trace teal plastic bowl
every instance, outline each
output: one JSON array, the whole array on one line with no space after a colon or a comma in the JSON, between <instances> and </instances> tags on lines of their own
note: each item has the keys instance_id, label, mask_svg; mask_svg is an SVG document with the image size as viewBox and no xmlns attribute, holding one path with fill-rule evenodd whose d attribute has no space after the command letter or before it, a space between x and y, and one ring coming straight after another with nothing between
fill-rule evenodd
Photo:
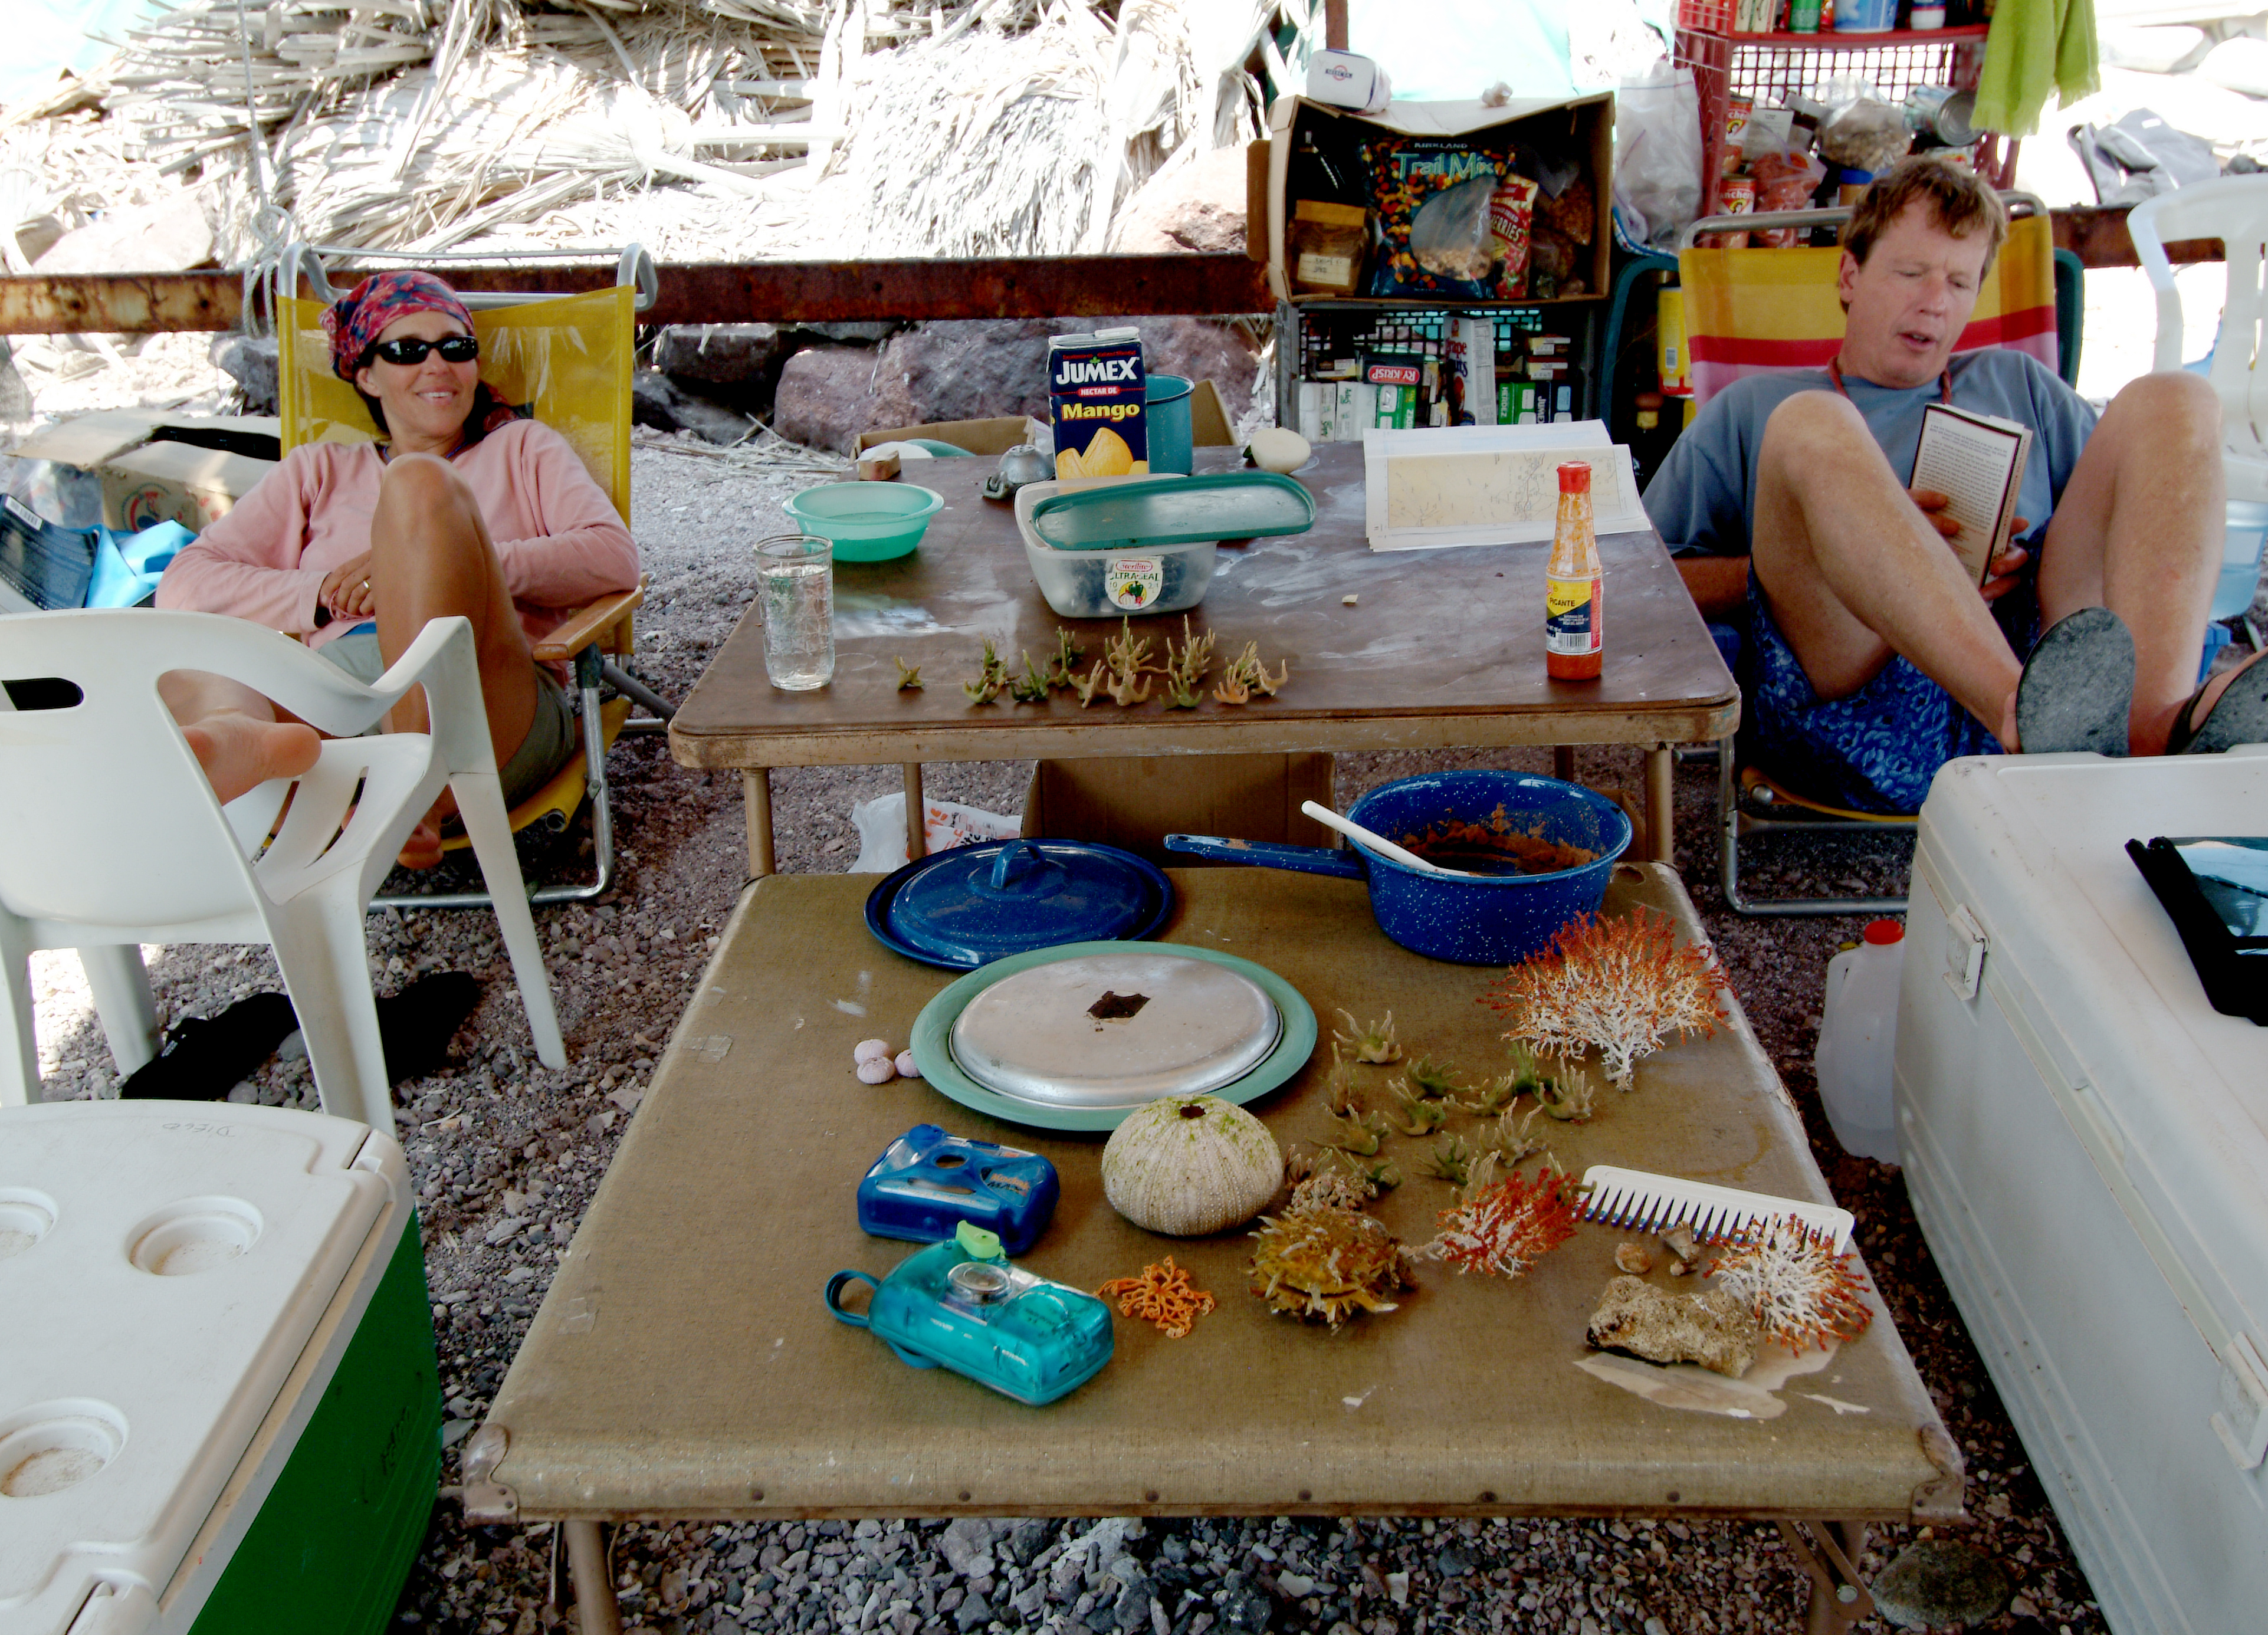
<instances>
[{"instance_id":1,"label":"teal plastic bowl","mask_svg":"<svg viewBox=\"0 0 2268 1635\"><path fill-rule=\"evenodd\" d=\"M803 531L831 541L836 562L878 562L898 558L915 550L932 517L943 506L942 496L928 489L892 482L852 482L824 485L798 493L784 507Z\"/></svg>"}]
</instances>

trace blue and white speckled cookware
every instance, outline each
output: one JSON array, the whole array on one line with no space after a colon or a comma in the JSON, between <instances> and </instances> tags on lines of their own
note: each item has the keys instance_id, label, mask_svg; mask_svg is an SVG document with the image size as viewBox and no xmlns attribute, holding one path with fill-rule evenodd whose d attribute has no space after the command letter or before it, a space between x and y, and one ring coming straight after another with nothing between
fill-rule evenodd
<instances>
[{"instance_id":1,"label":"blue and white speckled cookware","mask_svg":"<svg viewBox=\"0 0 2268 1635\"><path fill-rule=\"evenodd\" d=\"M1611 867L1632 841L1632 826L1620 807L1593 791L1546 777L1492 770L1428 774L1385 784L1358 799L1349 814L1354 822L1391 839L1424 832L1446 820L1489 824L1500 810L1515 830L1594 851L1595 859L1585 865L1548 873L1463 876L1418 871L1352 841L1342 851L1175 834L1165 837L1166 848L1236 863L1366 880L1379 927L1395 942L1428 957L1468 964L1511 964L1541 951L1562 926L1579 915L1598 910Z\"/></svg>"}]
</instances>

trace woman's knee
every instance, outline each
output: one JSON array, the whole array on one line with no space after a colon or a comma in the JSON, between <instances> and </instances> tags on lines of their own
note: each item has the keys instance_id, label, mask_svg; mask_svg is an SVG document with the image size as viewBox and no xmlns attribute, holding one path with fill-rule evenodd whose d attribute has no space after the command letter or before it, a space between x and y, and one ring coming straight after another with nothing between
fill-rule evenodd
<instances>
[{"instance_id":1,"label":"woman's knee","mask_svg":"<svg viewBox=\"0 0 2268 1635\"><path fill-rule=\"evenodd\" d=\"M482 524L477 498L448 463L431 454L411 453L395 457L385 470L372 520L372 548L382 550L410 546L422 540L456 541L467 535L482 536Z\"/></svg>"}]
</instances>

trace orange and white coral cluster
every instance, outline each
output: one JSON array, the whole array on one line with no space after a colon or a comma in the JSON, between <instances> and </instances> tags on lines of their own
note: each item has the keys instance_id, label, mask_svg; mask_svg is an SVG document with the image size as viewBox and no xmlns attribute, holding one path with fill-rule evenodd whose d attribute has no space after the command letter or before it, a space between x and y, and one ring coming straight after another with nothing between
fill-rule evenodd
<instances>
[{"instance_id":1,"label":"orange and white coral cluster","mask_svg":"<svg viewBox=\"0 0 2268 1635\"><path fill-rule=\"evenodd\" d=\"M1539 1050L1572 1058L1592 1046L1599 1049L1610 1079L1619 1088L1629 1090L1638 1059L1660 1048L1671 1033L1711 1033L1725 1014L1717 1001L1718 971L1712 954L1702 946L1678 943L1670 917L1640 909L1626 920L1582 915L1561 929L1546 950L1513 968L1484 999L1510 1020L1506 1038L1527 1041Z\"/></svg>"},{"instance_id":2,"label":"orange and white coral cluster","mask_svg":"<svg viewBox=\"0 0 2268 1635\"><path fill-rule=\"evenodd\" d=\"M1714 1263L1710 1272L1728 1293L1752 1307L1765 1337L1799 1353L1832 1340L1854 1341L1869 1327L1872 1313L1864 1298L1865 1285L1852 1263L1852 1253L1835 1254L1827 1237L1812 1233L1794 1216L1771 1223L1762 1237L1724 1252Z\"/></svg>"},{"instance_id":3,"label":"orange and white coral cluster","mask_svg":"<svg viewBox=\"0 0 2268 1635\"><path fill-rule=\"evenodd\" d=\"M1211 1293L1195 1288L1189 1272L1177 1267L1170 1255L1160 1263L1147 1264L1138 1277L1113 1279L1096 1291L1101 1298L1116 1300L1120 1315L1151 1321L1168 1338L1186 1337L1192 1330L1197 1318L1214 1310L1216 1302Z\"/></svg>"},{"instance_id":4,"label":"orange and white coral cluster","mask_svg":"<svg viewBox=\"0 0 2268 1635\"><path fill-rule=\"evenodd\" d=\"M1441 1213L1441 1234L1423 1251L1430 1258L1448 1262L1462 1271L1478 1270L1511 1278L1522 1275L1551 1249L1572 1237L1583 1202L1572 1179L1548 1167L1531 1178L1515 1174L1482 1188L1468 1200Z\"/></svg>"}]
</instances>

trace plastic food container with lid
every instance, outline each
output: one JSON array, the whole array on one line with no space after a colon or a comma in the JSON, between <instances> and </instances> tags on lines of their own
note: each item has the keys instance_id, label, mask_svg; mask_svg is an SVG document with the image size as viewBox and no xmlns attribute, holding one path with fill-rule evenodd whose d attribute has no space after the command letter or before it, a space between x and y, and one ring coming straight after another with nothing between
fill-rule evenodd
<instances>
[{"instance_id":1,"label":"plastic food container with lid","mask_svg":"<svg viewBox=\"0 0 2268 1635\"><path fill-rule=\"evenodd\" d=\"M1219 541L1303 532L1314 524L1314 501L1293 479L1262 472L1229 472L1196 475L1032 483L1016 491L1015 515L1028 561L1046 601L1062 617L1093 618L1184 611L1201 603L1215 568Z\"/></svg>"}]
</instances>

